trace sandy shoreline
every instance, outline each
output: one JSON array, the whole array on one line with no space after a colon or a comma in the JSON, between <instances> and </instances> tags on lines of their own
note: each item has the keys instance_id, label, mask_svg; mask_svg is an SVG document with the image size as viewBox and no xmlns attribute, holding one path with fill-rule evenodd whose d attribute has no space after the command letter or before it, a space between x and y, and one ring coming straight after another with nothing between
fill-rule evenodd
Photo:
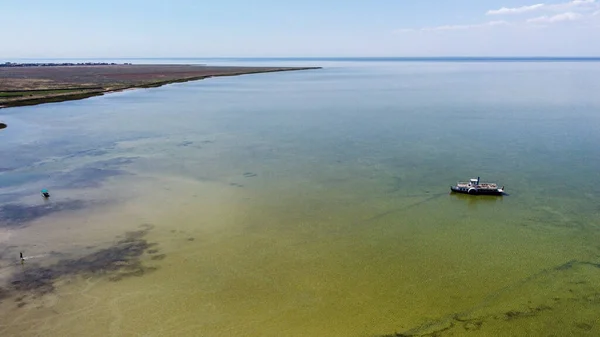
<instances>
[{"instance_id":1,"label":"sandy shoreline","mask_svg":"<svg viewBox=\"0 0 600 337\"><path fill-rule=\"evenodd\" d=\"M237 67L182 65L109 65L105 66L60 66L36 67L0 68L0 108L5 108L84 99L109 93L135 89L160 87L167 84L201 80L212 77L233 76L252 74L277 72L322 69L318 67Z\"/></svg>"}]
</instances>

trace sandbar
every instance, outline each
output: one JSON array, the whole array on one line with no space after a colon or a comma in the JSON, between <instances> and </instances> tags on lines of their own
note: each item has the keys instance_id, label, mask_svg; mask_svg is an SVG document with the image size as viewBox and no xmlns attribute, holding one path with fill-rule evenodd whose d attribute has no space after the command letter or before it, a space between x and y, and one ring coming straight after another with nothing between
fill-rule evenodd
<instances>
[{"instance_id":1,"label":"sandbar","mask_svg":"<svg viewBox=\"0 0 600 337\"><path fill-rule=\"evenodd\" d=\"M245 67L223 66L189 65L153 65L119 64L117 65L37 66L11 67L0 67L0 108L22 106L81 99L129 89L158 87L166 84L199 80L219 76L233 76L251 74L276 72L320 69L320 67Z\"/></svg>"}]
</instances>

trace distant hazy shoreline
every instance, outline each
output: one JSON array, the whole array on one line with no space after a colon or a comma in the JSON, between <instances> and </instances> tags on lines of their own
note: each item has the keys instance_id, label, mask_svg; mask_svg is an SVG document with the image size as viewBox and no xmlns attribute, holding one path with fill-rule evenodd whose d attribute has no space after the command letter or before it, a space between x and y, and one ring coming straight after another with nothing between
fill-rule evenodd
<instances>
[{"instance_id":1,"label":"distant hazy shoreline","mask_svg":"<svg viewBox=\"0 0 600 337\"><path fill-rule=\"evenodd\" d=\"M139 64L139 60L153 61L169 60L174 61L187 61L181 64L198 64L195 62L186 62L192 60L199 60L202 64L218 61L234 62L239 61L345 61L392 61L419 62L423 61L440 62L468 61L473 62L495 62L532 61L542 62L546 61L553 62L600 62L600 55L598 56L361 56L354 57L348 56L298 57L206 57L202 58L188 57L150 57L146 58L142 57L138 58L93 58L89 59L67 58L50 58L44 59L20 58L7 59L7 61L19 63L29 63L34 62L39 63L78 62L110 63L114 62L119 63L130 63Z\"/></svg>"}]
</instances>

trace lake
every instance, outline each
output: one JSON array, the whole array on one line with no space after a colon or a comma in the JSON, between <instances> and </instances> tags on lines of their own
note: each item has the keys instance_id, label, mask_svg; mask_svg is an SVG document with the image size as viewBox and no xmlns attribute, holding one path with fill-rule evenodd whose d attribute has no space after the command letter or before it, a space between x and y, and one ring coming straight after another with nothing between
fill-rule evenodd
<instances>
[{"instance_id":1,"label":"lake","mask_svg":"<svg viewBox=\"0 0 600 337\"><path fill-rule=\"evenodd\" d=\"M226 77L111 94L84 100L0 110L0 117L9 126L0 132L0 336L19 336L421 336L600 335L600 321L600 62L570 62L435 60L287 59L152 59L132 63L205 63L217 65L324 66L319 70ZM449 194L450 184L477 177L504 186L508 195L498 197ZM49 188L50 200L42 200L39 190Z\"/></svg>"}]
</instances>

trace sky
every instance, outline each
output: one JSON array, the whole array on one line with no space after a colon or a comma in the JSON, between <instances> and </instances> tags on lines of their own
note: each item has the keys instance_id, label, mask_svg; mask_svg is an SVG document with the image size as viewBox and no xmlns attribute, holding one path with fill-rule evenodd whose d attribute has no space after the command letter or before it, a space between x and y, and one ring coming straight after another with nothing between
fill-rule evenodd
<instances>
[{"instance_id":1,"label":"sky","mask_svg":"<svg viewBox=\"0 0 600 337\"><path fill-rule=\"evenodd\" d=\"M0 0L0 59L19 58L228 57L310 57L495 56L600 56L600 0L531 0L236 0Z\"/></svg>"}]
</instances>

